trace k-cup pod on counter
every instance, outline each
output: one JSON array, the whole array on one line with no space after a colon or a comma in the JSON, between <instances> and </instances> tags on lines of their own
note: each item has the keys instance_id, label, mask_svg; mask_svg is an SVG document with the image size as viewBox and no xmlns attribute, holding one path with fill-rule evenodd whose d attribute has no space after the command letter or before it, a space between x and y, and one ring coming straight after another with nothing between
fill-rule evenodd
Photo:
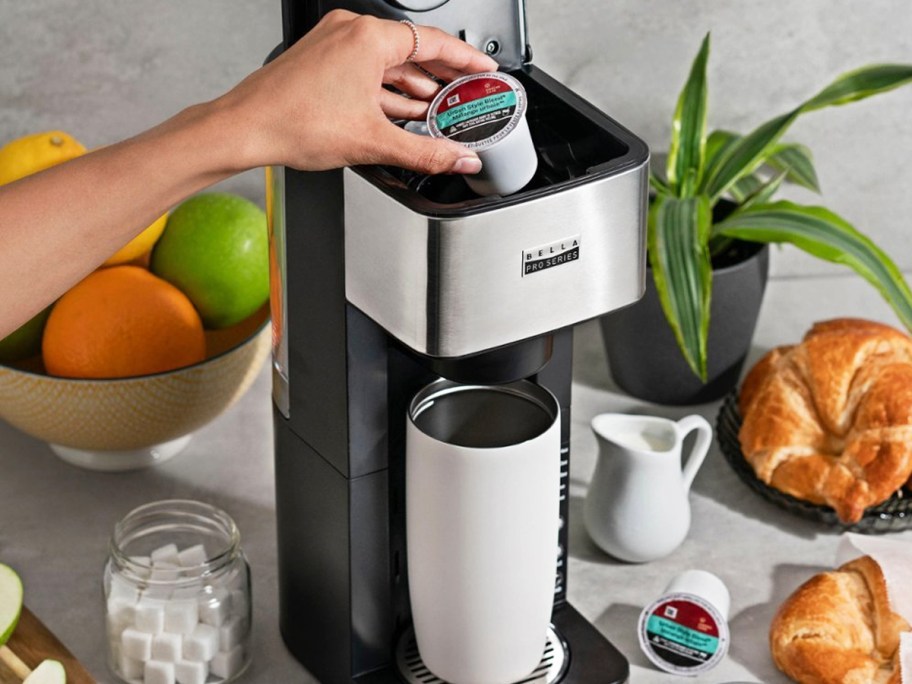
<instances>
[{"instance_id":1,"label":"k-cup pod on counter","mask_svg":"<svg viewBox=\"0 0 912 684\"><path fill-rule=\"evenodd\" d=\"M469 75L455 80L440 91L431 103L427 117L428 130L433 137L446 138L456 141L477 153L484 166L478 174L465 176L466 183L479 195L507 195L522 189L536 173L538 161L526 118L527 103L525 89L519 81L506 73L490 72Z\"/></svg>"},{"instance_id":2,"label":"k-cup pod on counter","mask_svg":"<svg viewBox=\"0 0 912 684\"><path fill-rule=\"evenodd\" d=\"M716 575L702 570L687 570L673 579L661 597L644 608L639 618L638 635L641 648L655 666L669 673L681 675L695 675L707 672L723 661L729 647L730 635L727 621L730 604L730 597L727 587Z\"/></svg>"}]
</instances>

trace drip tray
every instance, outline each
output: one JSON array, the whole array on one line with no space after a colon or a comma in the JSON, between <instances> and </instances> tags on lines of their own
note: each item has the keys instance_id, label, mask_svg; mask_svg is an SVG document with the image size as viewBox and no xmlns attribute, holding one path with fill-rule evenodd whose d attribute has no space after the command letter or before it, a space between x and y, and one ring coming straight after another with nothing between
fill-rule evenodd
<instances>
[{"instance_id":1,"label":"drip tray","mask_svg":"<svg viewBox=\"0 0 912 684\"><path fill-rule=\"evenodd\" d=\"M559 681L569 666L569 656L566 643L561 639L553 626L548 629L545 649L538 667L527 677L517 681L513 684L552 684ZM409 684L447 684L435 675L424 664L418 649L413 628L409 627L399 639L396 650L396 663L403 680Z\"/></svg>"}]
</instances>

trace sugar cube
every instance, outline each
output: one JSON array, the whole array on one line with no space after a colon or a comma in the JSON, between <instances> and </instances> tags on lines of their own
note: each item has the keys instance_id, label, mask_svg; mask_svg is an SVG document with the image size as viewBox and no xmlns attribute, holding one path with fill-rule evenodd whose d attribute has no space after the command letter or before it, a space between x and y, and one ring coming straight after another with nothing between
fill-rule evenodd
<instances>
[{"instance_id":1,"label":"sugar cube","mask_svg":"<svg viewBox=\"0 0 912 684\"><path fill-rule=\"evenodd\" d=\"M208 664L204 662L182 661L175 664L175 676L178 684L204 684L208 676Z\"/></svg>"},{"instance_id":2,"label":"sugar cube","mask_svg":"<svg viewBox=\"0 0 912 684\"><path fill-rule=\"evenodd\" d=\"M155 563L151 567L150 578L153 581L174 581L180 578L180 566L174 563L164 561Z\"/></svg>"},{"instance_id":3,"label":"sugar cube","mask_svg":"<svg viewBox=\"0 0 912 684\"><path fill-rule=\"evenodd\" d=\"M153 566L163 562L175 565L179 565L179 553L176 545L172 543L163 546L151 552L150 556Z\"/></svg>"},{"instance_id":4,"label":"sugar cube","mask_svg":"<svg viewBox=\"0 0 912 684\"><path fill-rule=\"evenodd\" d=\"M141 598L141 602L157 602L162 604L166 601L171 599L173 592L170 584L164 583L151 584L144 589Z\"/></svg>"},{"instance_id":5,"label":"sugar cube","mask_svg":"<svg viewBox=\"0 0 912 684\"><path fill-rule=\"evenodd\" d=\"M158 634L162 632L164 628L164 608L162 604L155 602L145 601L141 601L135 610L135 627L139 630L151 634Z\"/></svg>"},{"instance_id":6,"label":"sugar cube","mask_svg":"<svg viewBox=\"0 0 912 684\"><path fill-rule=\"evenodd\" d=\"M167 632L154 636L152 640L151 655L152 660L174 663L182 659L182 638L180 634L172 634Z\"/></svg>"},{"instance_id":7,"label":"sugar cube","mask_svg":"<svg viewBox=\"0 0 912 684\"><path fill-rule=\"evenodd\" d=\"M243 667L244 662L243 653L243 648L240 644L227 651L221 651L214 656L210 663L210 670L212 674L226 679L237 675Z\"/></svg>"},{"instance_id":8,"label":"sugar cube","mask_svg":"<svg viewBox=\"0 0 912 684\"><path fill-rule=\"evenodd\" d=\"M135 619L136 601L112 596L107 602L108 618L117 621L124 621L132 623Z\"/></svg>"},{"instance_id":9,"label":"sugar cube","mask_svg":"<svg viewBox=\"0 0 912 684\"><path fill-rule=\"evenodd\" d=\"M173 600L166 604L164 610L164 627L165 631L179 634L188 634L192 632L197 624L199 619L199 611L197 602L194 600Z\"/></svg>"},{"instance_id":10,"label":"sugar cube","mask_svg":"<svg viewBox=\"0 0 912 684\"><path fill-rule=\"evenodd\" d=\"M205 564L208 559L204 546L201 543L183 550L178 553L178 563L184 567L191 567Z\"/></svg>"},{"instance_id":11,"label":"sugar cube","mask_svg":"<svg viewBox=\"0 0 912 684\"><path fill-rule=\"evenodd\" d=\"M135 565L131 569L135 574L142 578L148 578L152 562L151 558L148 556L132 556L128 559Z\"/></svg>"},{"instance_id":12,"label":"sugar cube","mask_svg":"<svg viewBox=\"0 0 912 684\"><path fill-rule=\"evenodd\" d=\"M132 628L126 628L121 635L121 651L122 655L136 660L145 661L151 657L151 653L152 635L142 631Z\"/></svg>"},{"instance_id":13,"label":"sugar cube","mask_svg":"<svg viewBox=\"0 0 912 684\"><path fill-rule=\"evenodd\" d=\"M183 641L183 653L184 659L197 662L210 660L218 650L219 642L219 633L216 628L205 624L198 624L191 634L185 637Z\"/></svg>"},{"instance_id":14,"label":"sugar cube","mask_svg":"<svg viewBox=\"0 0 912 684\"><path fill-rule=\"evenodd\" d=\"M238 616L232 616L219 629L219 650L224 651L228 651L238 644L242 642L246 633L246 629L247 623L245 618Z\"/></svg>"},{"instance_id":15,"label":"sugar cube","mask_svg":"<svg viewBox=\"0 0 912 684\"><path fill-rule=\"evenodd\" d=\"M232 593L224 589L217 589L206 598L201 600L199 604L199 618L202 622L219 628L228 618L231 607Z\"/></svg>"},{"instance_id":16,"label":"sugar cube","mask_svg":"<svg viewBox=\"0 0 912 684\"><path fill-rule=\"evenodd\" d=\"M178 600L192 600L197 601L201 596L205 596L204 589L203 588L195 584L190 586L185 586L179 587L173 590L171 597Z\"/></svg>"},{"instance_id":17,"label":"sugar cube","mask_svg":"<svg viewBox=\"0 0 912 684\"><path fill-rule=\"evenodd\" d=\"M116 575L111 578L108 594L108 598L112 600L116 599L123 602L132 603L136 603L140 597L140 590L133 584L124 580Z\"/></svg>"},{"instance_id":18,"label":"sugar cube","mask_svg":"<svg viewBox=\"0 0 912 684\"><path fill-rule=\"evenodd\" d=\"M120 675L128 679L142 679L144 675L144 665L143 661L129 657L121 653L118 662Z\"/></svg>"},{"instance_id":19,"label":"sugar cube","mask_svg":"<svg viewBox=\"0 0 912 684\"><path fill-rule=\"evenodd\" d=\"M134 626L136 605L132 602L118 598L112 598L108 600L107 625L109 637L119 640L120 636L125 628Z\"/></svg>"},{"instance_id":20,"label":"sugar cube","mask_svg":"<svg viewBox=\"0 0 912 684\"><path fill-rule=\"evenodd\" d=\"M144 684L175 684L175 668L174 663L151 660L145 663L144 674Z\"/></svg>"}]
</instances>

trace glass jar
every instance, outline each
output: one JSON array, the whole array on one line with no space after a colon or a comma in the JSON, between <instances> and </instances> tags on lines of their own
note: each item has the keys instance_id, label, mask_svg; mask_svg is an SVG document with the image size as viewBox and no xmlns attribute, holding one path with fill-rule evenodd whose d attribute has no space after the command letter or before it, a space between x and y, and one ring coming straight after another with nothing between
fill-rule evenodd
<instances>
[{"instance_id":1,"label":"glass jar","mask_svg":"<svg viewBox=\"0 0 912 684\"><path fill-rule=\"evenodd\" d=\"M198 684L233 681L248 667L251 656L251 588L249 566L240 545L240 534L233 520L223 511L204 503L186 500L166 500L137 507L115 526L104 574L104 585L109 667L124 682L150 684Z\"/></svg>"}]
</instances>

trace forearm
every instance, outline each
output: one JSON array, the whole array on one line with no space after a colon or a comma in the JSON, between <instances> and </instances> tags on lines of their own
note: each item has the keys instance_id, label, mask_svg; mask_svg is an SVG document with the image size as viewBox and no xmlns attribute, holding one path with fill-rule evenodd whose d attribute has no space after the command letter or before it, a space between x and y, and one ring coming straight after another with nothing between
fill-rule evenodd
<instances>
[{"instance_id":1,"label":"forearm","mask_svg":"<svg viewBox=\"0 0 912 684\"><path fill-rule=\"evenodd\" d=\"M91 153L60 166L0 188L0 292L7 293L0 314L0 338L49 304L171 207L192 194L243 169L245 135L239 122L218 101L191 107L157 127L131 139Z\"/></svg>"},{"instance_id":2,"label":"forearm","mask_svg":"<svg viewBox=\"0 0 912 684\"><path fill-rule=\"evenodd\" d=\"M421 27L419 62L423 70L414 69L416 41L411 30L402 24L335 10L284 53L217 100L188 109L158 127L129 140L92 153L0 188L0 339L48 305L176 203L233 173L263 165L281 165L312 171L357 164L394 164L426 173L478 173L482 164L474 153L456 142L411 134L391 123L390 118L420 118L439 85L426 72L445 78L498 68L494 59L433 27ZM407 98L383 89L384 82L411 96Z\"/></svg>"}]
</instances>

